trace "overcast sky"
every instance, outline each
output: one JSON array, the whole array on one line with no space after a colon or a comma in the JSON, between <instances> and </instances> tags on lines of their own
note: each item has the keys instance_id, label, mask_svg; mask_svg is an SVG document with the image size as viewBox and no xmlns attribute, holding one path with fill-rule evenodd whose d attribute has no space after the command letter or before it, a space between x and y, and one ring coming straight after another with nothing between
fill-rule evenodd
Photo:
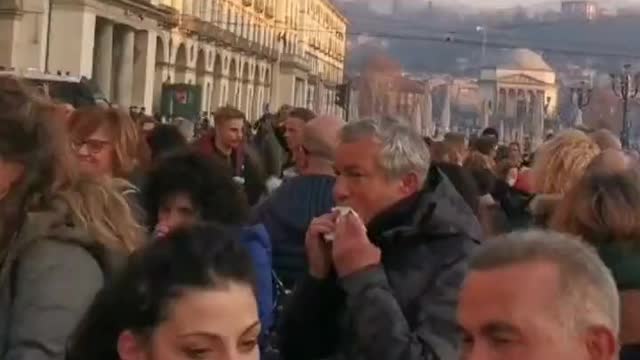
<instances>
[{"instance_id":1,"label":"overcast sky","mask_svg":"<svg viewBox=\"0 0 640 360\"><path fill-rule=\"evenodd\" d=\"M524 5L547 4L552 3L557 1L549 0L457 0L463 3L467 3L475 6L490 7L511 7L515 6L519 4ZM640 4L640 0L601 0L597 2L609 5L612 4L618 5L627 4ZM562 0L557 0L558 5Z\"/></svg>"}]
</instances>

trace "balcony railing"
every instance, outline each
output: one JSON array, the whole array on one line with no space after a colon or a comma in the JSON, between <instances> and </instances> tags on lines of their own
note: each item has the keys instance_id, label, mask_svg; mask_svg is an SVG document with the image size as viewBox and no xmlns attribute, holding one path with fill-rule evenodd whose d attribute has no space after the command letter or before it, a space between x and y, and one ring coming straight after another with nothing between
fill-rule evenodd
<instances>
[{"instance_id":1,"label":"balcony railing","mask_svg":"<svg viewBox=\"0 0 640 360\"><path fill-rule=\"evenodd\" d=\"M311 66L308 61L301 56L296 54L287 53L283 53L281 57L281 65L285 67L291 67L299 69L303 71L307 72L311 70Z\"/></svg>"},{"instance_id":2,"label":"balcony railing","mask_svg":"<svg viewBox=\"0 0 640 360\"><path fill-rule=\"evenodd\" d=\"M265 9L265 16L270 19L275 17L275 10L273 5L267 5Z\"/></svg>"}]
</instances>

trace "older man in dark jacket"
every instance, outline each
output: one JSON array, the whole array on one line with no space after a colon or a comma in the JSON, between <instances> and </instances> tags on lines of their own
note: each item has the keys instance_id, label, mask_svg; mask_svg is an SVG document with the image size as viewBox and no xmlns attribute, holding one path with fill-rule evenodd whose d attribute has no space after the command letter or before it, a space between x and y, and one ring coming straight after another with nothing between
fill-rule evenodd
<instances>
[{"instance_id":1,"label":"older man in dark jacket","mask_svg":"<svg viewBox=\"0 0 640 360\"><path fill-rule=\"evenodd\" d=\"M459 289L467 270L468 260L481 236L480 227L470 208L443 174L435 168L429 173L429 153L422 139L409 128L393 119L385 118L348 124L341 132L341 141L336 154L337 178L334 193L337 203L351 208L355 211L344 216L336 212L314 219L307 232L306 243L310 274L295 294L285 314L281 330L281 349L284 360L344 359L391 360L435 359L442 360L457 359L459 355L459 340L455 324L455 316ZM333 234L334 241L327 241L326 234Z\"/></svg>"}]
</instances>

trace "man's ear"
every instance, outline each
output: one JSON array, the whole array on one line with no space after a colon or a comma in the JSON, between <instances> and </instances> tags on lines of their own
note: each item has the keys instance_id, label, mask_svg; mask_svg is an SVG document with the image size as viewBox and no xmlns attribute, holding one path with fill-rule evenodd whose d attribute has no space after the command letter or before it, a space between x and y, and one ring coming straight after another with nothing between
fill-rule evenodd
<instances>
[{"instance_id":1,"label":"man's ear","mask_svg":"<svg viewBox=\"0 0 640 360\"><path fill-rule=\"evenodd\" d=\"M120 360L145 360L146 348L142 342L139 337L135 336L131 331L125 330L119 335L117 342L117 349L119 356Z\"/></svg>"},{"instance_id":2,"label":"man's ear","mask_svg":"<svg viewBox=\"0 0 640 360\"><path fill-rule=\"evenodd\" d=\"M420 182L419 176L416 173L412 172L402 177L401 182L401 190L403 194L410 195L415 193L419 191L422 185Z\"/></svg>"},{"instance_id":3,"label":"man's ear","mask_svg":"<svg viewBox=\"0 0 640 360\"><path fill-rule=\"evenodd\" d=\"M591 360L610 360L618 358L619 350L620 346L616 336L611 330L603 326L593 326L588 329L586 333L586 343L587 351Z\"/></svg>"}]
</instances>

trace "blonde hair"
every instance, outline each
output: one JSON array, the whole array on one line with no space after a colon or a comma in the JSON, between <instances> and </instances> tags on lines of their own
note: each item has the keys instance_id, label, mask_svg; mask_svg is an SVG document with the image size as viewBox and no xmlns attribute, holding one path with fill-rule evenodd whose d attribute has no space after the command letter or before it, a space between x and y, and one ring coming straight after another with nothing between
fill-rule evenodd
<instances>
[{"instance_id":1,"label":"blonde hair","mask_svg":"<svg viewBox=\"0 0 640 360\"><path fill-rule=\"evenodd\" d=\"M137 166L144 162L140 153L140 146L141 138L137 126L130 116L124 112L113 108L104 109L96 106L96 107L81 108L73 112L69 118L68 124L71 137L75 140L84 140L90 136L99 129L104 126L110 133L111 140L114 148L115 162L113 172L114 177L128 177Z\"/></svg>"},{"instance_id":2,"label":"blonde hair","mask_svg":"<svg viewBox=\"0 0 640 360\"><path fill-rule=\"evenodd\" d=\"M93 177L82 177L70 188L60 192L59 196L69 207L76 223L87 230L92 239L110 249L129 252L130 253L141 246L144 238L144 228L136 222L134 214L126 199L120 190L131 186L126 181L119 179L101 179Z\"/></svg>"},{"instance_id":3,"label":"blonde hair","mask_svg":"<svg viewBox=\"0 0 640 360\"><path fill-rule=\"evenodd\" d=\"M582 178L577 183L563 198L554 213L549 226L555 230L582 236L586 241L597 244L601 242L614 242L632 246L637 249L640 247L640 171L637 167L637 163L631 161L625 164L616 164L613 156L618 154L604 152L593 161ZM621 161L625 159L623 154L619 154ZM611 164L618 167L608 168Z\"/></svg>"},{"instance_id":4,"label":"blonde hair","mask_svg":"<svg viewBox=\"0 0 640 360\"><path fill-rule=\"evenodd\" d=\"M587 135L580 131L576 130L567 130L560 133L549 141L543 144L535 155L535 159L532 171L534 192L541 194L563 194L569 190L583 175L587 166L601 151L597 144Z\"/></svg>"},{"instance_id":5,"label":"blonde hair","mask_svg":"<svg viewBox=\"0 0 640 360\"><path fill-rule=\"evenodd\" d=\"M3 110L0 114L0 134L4 142L0 148L0 156L9 161L24 165L25 173L20 182L12 186L0 218L0 234L4 238L0 244L0 253L9 245L4 239L13 239L9 235L21 230L18 225L27 212L50 208L55 203L60 200L69 206L75 224L86 230L93 241L114 249L131 251L140 245L144 239L142 227L136 223L131 209L117 187L126 185L119 180L95 179L79 176L67 135L63 130L65 124L55 105L47 99L38 96L34 90L26 86L16 78L0 76L0 106Z\"/></svg>"}]
</instances>

